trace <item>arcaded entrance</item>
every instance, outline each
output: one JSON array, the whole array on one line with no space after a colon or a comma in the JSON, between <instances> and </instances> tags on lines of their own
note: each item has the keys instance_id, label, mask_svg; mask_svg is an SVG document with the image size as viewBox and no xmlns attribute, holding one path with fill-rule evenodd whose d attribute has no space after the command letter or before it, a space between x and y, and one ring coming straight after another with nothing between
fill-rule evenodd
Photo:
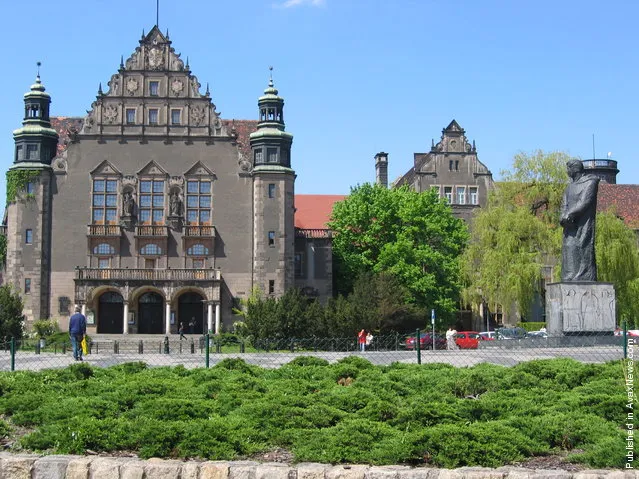
<instances>
[{"instance_id":1,"label":"arcaded entrance","mask_svg":"<svg viewBox=\"0 0 639 479\"><path fill-rule=\"evenodd\" d=\"M138 303L138 333L143 334L164 334L163 310L164 300L160 294L153 292L147 292L140 296Z\"/></svg>"},{"instance_id":2,"label":"arcaded entrance","mask_svg":"<svg viewBox=\"0 0 639 479\"><path fill-rule=\"evenodd\" d=\"M124 304L122 295L117 292L109 291L102 294L99 299L98 306L97 333L108 334L123 334L123 316Z\"/></svg>"},{"instance_id":3,"label":"arcaded entrance","mask_svg":"<svg viewBox=\"0 0 639 479\"><path fill-rule=\"evenodd\" d=\"M200 294L193 292L188 292L181 295L178 299L178 321L183 323L185 333L190 334L203 334L205 330L205 320L204 307L205 309L204 299Z\"/></svg>"}]
</instances>

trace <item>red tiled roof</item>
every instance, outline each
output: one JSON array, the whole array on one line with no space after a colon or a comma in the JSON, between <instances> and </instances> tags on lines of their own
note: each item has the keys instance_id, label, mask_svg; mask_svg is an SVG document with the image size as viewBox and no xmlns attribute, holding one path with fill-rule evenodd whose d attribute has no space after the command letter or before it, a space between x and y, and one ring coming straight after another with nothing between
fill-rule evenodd
<instances>
[{"instance_id":1,"label":"red tiled roof","mask_svg":"<svg viewBox=\"0 0 639 479\"><path fill-rule=\"evenodd\" d=\"M334 203L344 200L347 196L343 195L317 195L295 194L295 227L302 229L327 229L326 225L330 217Z\"/></svg>"},{"instance_id":2,"label":"red tiled roof","mask_svg":"<svg viewBox=\"0 0 639 479\"><path fill-rule=\"evenodd\" d=\"M612 207L616 215L623 219L627 226L634 229L639 229L639 185L599 183L597 210L601 212L606 211Z\"/></svg>"},{"instance_id":3,"label":"red tiled roof","mask_svg":"<svg viewBox=\"0 0 639 479\"><path fill-rule=\"evenodd\" d=\"M59 136L59 139L57 147L57 155L60 155L67 147L69 140L69 130L73 128L79 132L82 127L83 121L83 117L51 117L50 119L52 127L55 129Z\"/></svg>"}]
</instances>

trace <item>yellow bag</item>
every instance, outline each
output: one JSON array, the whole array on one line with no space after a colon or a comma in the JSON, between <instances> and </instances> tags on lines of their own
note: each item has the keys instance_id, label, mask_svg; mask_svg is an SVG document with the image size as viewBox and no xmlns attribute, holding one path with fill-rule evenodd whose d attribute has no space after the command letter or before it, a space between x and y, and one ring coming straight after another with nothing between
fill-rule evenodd
<instances>
[{"instance_id":1,"label":"yellow bag","mask_svg":"<svg viewBox=\"0 0 639 479\"><path fill-rule=\"evenodd\" d=\"M88 345L86 340L86 336L82 338L81 344L81 348L84 355L88 354Z\"/></svg>"}]
</instances>

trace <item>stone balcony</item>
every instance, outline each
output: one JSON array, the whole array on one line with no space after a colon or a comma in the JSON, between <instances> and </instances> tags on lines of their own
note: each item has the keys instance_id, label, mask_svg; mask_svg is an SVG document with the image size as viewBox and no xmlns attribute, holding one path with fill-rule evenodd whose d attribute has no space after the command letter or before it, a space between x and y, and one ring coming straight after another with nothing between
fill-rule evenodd
<instances>
[{"instance_id":1,"label":"stone balcony","mask_svg":"<svg viewBox=\"0 0 639 479\"><path fill-rule=\"evenodd\" d=\"M212 282L221 280L221 270L217 269L160 269L116 268L103 269L93 268L76 268L76 282L129 281L152 282L150 283L165 282Z\"/></svg>"}]
</instances>

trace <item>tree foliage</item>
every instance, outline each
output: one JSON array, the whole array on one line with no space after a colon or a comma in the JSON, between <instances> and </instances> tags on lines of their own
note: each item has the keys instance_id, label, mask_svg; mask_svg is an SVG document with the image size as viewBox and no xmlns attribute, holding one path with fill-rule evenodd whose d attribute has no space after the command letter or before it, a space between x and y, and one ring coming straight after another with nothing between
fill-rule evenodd
<instances>
[{"instance_id":1,"label":"tree foliage","mask_svg":"<svg viewBox=\"0 0 639 479\"><path fill-rule=\"evenodd\" d=\"M0 337L10 337L21 338L23 334L23 325L24 321L23 308L23 303L19 294L12 289L10 285L5 284L0 287Z\"/></svg>"},{"instance_id":2,"label":"tree foliage","mask_svg":"<svg viewBox=\"0 0 639 479\"><path fill-rule=\"evenodd\" d=\"M459 258L469 238L465 223L453 216L449 205L433 191L418 193L406 187L389 189L367 183L352 189L350 195L343 201L335 204L329 226L334 231L333 242L333 254L343 281L339 286L344 294L354 291L355 280L362 272L383 273L392 275L402 287L405 301L421 308L435 308L441 317L456 310L461 286Z\"/></svg>"},{"instance_id":3,"label":"tree foliage","mask_svg":"<svg viewBox=\"0 0 639 479\"><path fill-rule=\"evenodd\" d=\"M542 267L553 266L554 280L560 280L562 230L558 222L562 196L567 183L566 162L573 158L562 152L545 153L540 150L528 155L520 152L513 160L512 169L501 172L504 181L499 183L489 197L488 206L480 211L474 220L472 237L462 263L466 287L463 292L463 299L475 305L486 300L490 306L500 305L506 313L515 311L527 316L535 294L542 294ZM596 252L599 281L614 282L618 300L617 309L620 317L636 318L639 311L639 283L639 264L636 235L612 213L598 213L596 223Z\"/></svg>"}]
</instances>

